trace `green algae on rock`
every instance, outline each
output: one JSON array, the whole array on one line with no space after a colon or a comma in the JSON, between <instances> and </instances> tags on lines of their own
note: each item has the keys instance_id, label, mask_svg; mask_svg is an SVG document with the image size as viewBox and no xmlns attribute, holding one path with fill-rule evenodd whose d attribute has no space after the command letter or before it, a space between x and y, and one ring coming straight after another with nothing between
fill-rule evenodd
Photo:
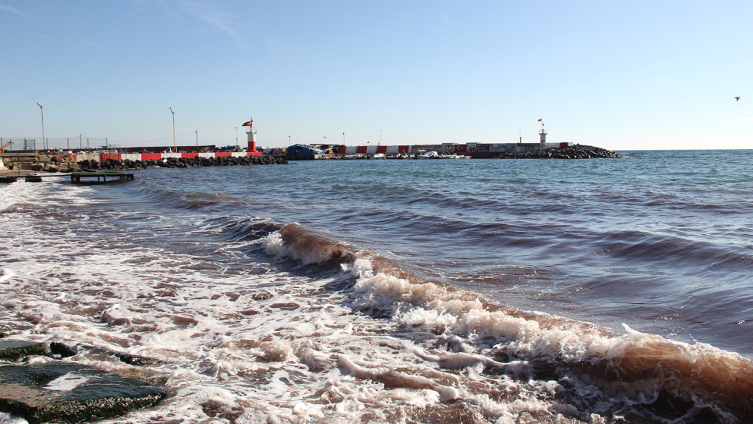
<instances>
[{"instance_id":1,"label":"green algae on rock","mask_svg":"<svg viewBox=\"0 0 753 424\"><path fill-rule=\"evenodd\" d=\"M126 378L94 368L78 364L51 362L46 364L32 365L10 365L0 366L0 410L23 418L30 423L57 422L71 423L98 420L119 416L135 409L151 407L166 396L166 391L162 388L150 385L138 380Z\"/></svg>"}]
</instances>

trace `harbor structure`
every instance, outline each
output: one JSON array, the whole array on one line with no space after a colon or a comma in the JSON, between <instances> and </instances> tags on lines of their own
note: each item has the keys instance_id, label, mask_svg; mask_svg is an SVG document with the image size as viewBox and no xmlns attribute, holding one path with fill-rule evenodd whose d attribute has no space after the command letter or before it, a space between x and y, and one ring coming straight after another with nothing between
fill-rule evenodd
<instances>
[{"instance_id":1,"label":"harbor structure","mask_svg":"<svg viewBox=\"0 0 753 424\"><path fill-rule=\"evenodd\" d=\"M251 117L250 120L242 124L242 126L248 126L247 137L247 149L246 151L248 156L261 156L263 152L258 152L256 146L256 133L253 129L253 120Z\"/></svg>"},{"instance_id":2,"label":"harbor structure","mask_svg":"<svg viewBox=\"0 0 753 424\"><path fill-rule=\"evenodd\" d=\"M544 127L543 119L539 119L540 122L542 122L542 126L540 132L539 130L540 140L540 150L545 150L546 148L546 138L547 132Z\"/></svg>"},{"instance_id":3,"label":"harbor structure","mask_svg":"<svg viewBox=\"0 0 753 424\"><path fill-rule=\"evenodd\" d=\"M539 132L540 138L539 143L523 143L522 138L516 143L439 143L393 145L372 144L360 145L300 145L293 149L271 148L263 149L264 154L272 155L283 154L298 156L306 155L308 159L323 159L335 157L344 157L369 158L378 155L384 155L388 158L413 157L425 152L434 151L442 155L462 155L474 158L496 158L503 154L542 151L548 149L555 149L568 147L571 143L549 143L546 139L547 131L544 127L543 120L539 119L543 126ZM304 147L311 151L302 151L300 147Z\"/></svg>"}]
</instances>

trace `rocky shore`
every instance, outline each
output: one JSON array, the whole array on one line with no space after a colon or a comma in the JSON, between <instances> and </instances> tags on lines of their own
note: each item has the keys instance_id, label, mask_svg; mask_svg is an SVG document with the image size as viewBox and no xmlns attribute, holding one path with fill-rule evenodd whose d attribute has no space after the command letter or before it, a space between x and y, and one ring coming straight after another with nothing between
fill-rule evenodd
<instances>
[{"instance_id":1,"label":"rocky shore","mask_svg":"<svg viewBox=\"0 0 753 424\"><path fill-rule=\"evenodd\" d=\"M563 148L549 149L541 151L517 152L508 152L500 154L495 158L502 159L578 159L601 158L621 158L622 156L612 151L592 146L582 145L572 145Z\"/></svg>"},{"instance_id":2,"label":"rocky shore","mask_svg":"<svg viewBox=\"0 0 753 424\"><path fill-rule=\"evenodd\" d=\"M166 390L158 385L135 378L115 374L74 361L80 354L84 357L108 357L138 367L161 364L158 360L82 345L68 345L59 342L41 343L25 340L0 339L0 411L22 418L30 423L59 422L69 423L86 422L121 416L135 409L152 407L167 395ZM133 371L133 375L141 374Z\"/></svg>"}]
</instances>

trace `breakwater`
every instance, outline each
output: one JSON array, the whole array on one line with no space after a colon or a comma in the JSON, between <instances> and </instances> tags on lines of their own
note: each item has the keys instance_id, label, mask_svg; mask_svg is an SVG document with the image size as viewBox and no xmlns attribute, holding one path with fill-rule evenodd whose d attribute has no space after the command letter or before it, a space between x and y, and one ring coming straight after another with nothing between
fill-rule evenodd
<instances>
[{"instance_id":1,"label":"breakwater","mask_svg":"<svg viewBox=\"0 0 753 424\"><path fill-rule=\"evenodd\" d=\"M498 154L495 158L502 159L582 159L605 158L621 158L622 156L612 151L592 146L582 145L570 145L565 147L553 148L542 150L519 152L506 152Z\"/></svg>"},{"instance_id":2,"label":"breakwater","mask_svg":"<svg viewBox=\"0 0 753 424\"><path fill-rule=\"evenodd\" d=\"M103 161L87 160L77 162L78 167L83 171L108 170L121 170L128 169L132 170L145 169L151 167L183 168L192 167L233 166L265 165L278 164L287 164L288 162L285 158L281 157L263 156L246 156L242 157L232 156L226 157L196 157L192 158L180 157L172 157L161 160L132 160L128 159L122 160L110 158Z\"/></svg>"}]
</instances>

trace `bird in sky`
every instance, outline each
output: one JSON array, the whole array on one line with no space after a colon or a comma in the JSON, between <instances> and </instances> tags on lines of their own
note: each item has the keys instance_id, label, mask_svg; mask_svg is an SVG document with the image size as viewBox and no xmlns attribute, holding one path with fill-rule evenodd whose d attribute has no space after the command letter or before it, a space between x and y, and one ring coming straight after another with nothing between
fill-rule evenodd
<instances>
[{"instance_id":1,"label":"bird in sky","mask_svg":"<svg viewBox=\"0 0 753 424\"><path fill-rule=\"evenodd\" d=\"M736 96L734 97L736 101L739 101L740 97L738 96Z\"/></svg>"}]
</instances>

